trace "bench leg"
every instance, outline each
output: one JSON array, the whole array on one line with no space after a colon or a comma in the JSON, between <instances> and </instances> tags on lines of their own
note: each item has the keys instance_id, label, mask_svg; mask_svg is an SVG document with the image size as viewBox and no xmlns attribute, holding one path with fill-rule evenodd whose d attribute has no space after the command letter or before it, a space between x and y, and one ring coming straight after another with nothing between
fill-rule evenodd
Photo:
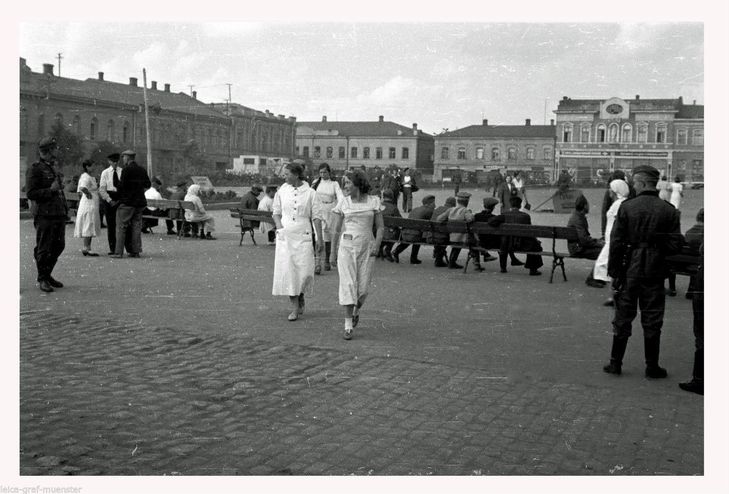
<instances>
[{"instance_id":1,"label":"bench leg","mask_svg":"<svg viewBox=\"0 0 729 494\"><path fill-rule=\"evenodd\" d=\"M240 245L241 247L243 242L245 231L241 226L241 235L239 243L239 247Z\"/></svg>"},{"instance_id":2,"label":"bench leg","mask_svg":"<svg viewBox=\"0 0 729 494\"><path fill-rule=\"evenodd\" d=\"M464 264L463 274L467 273L468 266L471 259L470 252L467 252L467 258L465 263Z\"/></svg>"},{"instance_id":3,"label":"bench leg","mask_svg":"<svg viewBox=\"0 0 729 494\"><path fill-rule=\"evenodd\" d=\"M552 283L555 270L559 267L560 267L562 272L564 281L566 282L567 280L565 271L564 266L564 259L561 257L554 257L553 260L553 265L550 277L550 281L548 282Z\"/></svg>"}]
</instances>

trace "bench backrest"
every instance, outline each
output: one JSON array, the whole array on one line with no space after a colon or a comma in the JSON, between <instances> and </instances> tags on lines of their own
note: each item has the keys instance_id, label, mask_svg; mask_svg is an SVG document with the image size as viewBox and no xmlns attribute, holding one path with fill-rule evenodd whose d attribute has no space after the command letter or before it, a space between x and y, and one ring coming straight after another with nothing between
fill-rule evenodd
<instances>
[{"instance_id":1,"label":"bench backrest","mask_svg":"<svg viewBox=\"0 0 729 494\"><path fill-rule=\"evenodd\" d=\"M272 217L272 212L268 211L261 210L245 209L230 209L231 216L243 220L264 222L272 224L275 224Z\"/></svg>"},{"instance_id":2,"label":"bench backrest","mask_svg":"<svg viewBox=\"0 0 729 494\"><path fill-rule=\"evenodd\" d=\"M194 209L194 203L187 201L178 200L160 199L146 199L147 207L160 209L164 210L173 209Z\"/></svg>"}]
</instances>

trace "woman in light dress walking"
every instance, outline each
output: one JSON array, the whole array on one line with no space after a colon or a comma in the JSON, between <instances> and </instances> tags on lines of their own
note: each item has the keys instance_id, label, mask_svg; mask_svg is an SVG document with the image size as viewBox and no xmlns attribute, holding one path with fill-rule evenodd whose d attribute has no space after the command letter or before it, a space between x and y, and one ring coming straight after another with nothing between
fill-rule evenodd
<instances>
[{"instance_id":1,"label":"woman in light dress walking","mask_svg":"<svg viewBox=\"0 0 729 494\"><path fill-rule=\"evenodd\" d=\"M677 210L680 210L681 200L683 196L683 185L681 184L681 180L679 176L676 176L673 183L670 186L671 191L670 202Z\"/></svg>"},{"instance_id":2,"label":"woman in light dress walking","mask_svg":"<svg viewBox=\"0 0 729 494\"><path fill-rule=\"evenodd\" d=\"M96 166L95 162L86 159L82 164L84 172L79 179L77 191L81 195L76 216L74 232L74 237L83 239L82 255L86 256L97 257L98 253L92 252L91 247L92 239L100 234L101 218L100 220L99 205L98 186L96 181L92 174L95 170Z\"/></svg>"},{"instance_id":3,"label":"woman in light dress walking","mask_svg":"<svg viewBox=\"0 0 729 494\"><path fill-rule=\"evenodd\" d=\"M331 169L327 163L322 163L319 167L319 177L311 184L316 193L315 197L318 207L317 209L318 213L313 220L316 236L315 269L315 275L321 274L322 268L322 253L324 257L323 270L331 271L331 237L332 211L336 205L344 196L339 183L332 179Z\"/></svg>"},{"instance_id":4,"label":"woman in light dress walking","mask_svg":"<svg viewBox=\"0 0 729 494\"><path fill-rule=\"evenodd\" d=\"M302 179L303 167L297 163L289 163L284 166L285 183L281 186L274 197L272 214L276 227L276 243L272 295L277 296L288 296L292 309L288 317L288 321L296 321L305 311L305 296L313 293L314 271L313 232L312 221L318 211L315 199L315 191Z\"/></svg>"},{"instance_id":5,"label":"woman in light dress walking","mask_svg":"<svg viewBox=\"0 0 729 494\"><path fill-rule=\"evenodd\" d=\"M332 211L333 215L333 257L336 261L339 275L339 303L345 308L345 317L344 338L348 340L352 338L353 330L358 324L361 309L367 297L375 259L383 237L384 226L381 203L379 197L368 194L370 187L366 176L362 171L357 170L345 176L344 185L344 197ZM373 236L373 225L377 231Z\"/></svg>"},{"instance_id":6,"label":"woman in light dress walking","mask_svg":"<svg viewBox=\"0 0 729 494\"><path fill-rule=\"evenodd\" d=\"M670 202L671 189L671 185L668 181L667 176L663 175L657 184L656 187L659 193L659 198L667 202Z\"/></svg>"},{"instance_id":7,"label":"woman in light dress walking","mask_svg":"<svg viewBox=\"0 0 729 494\"><path fill-rule=\"evenodd\" d=\"M622 202L627 198L630 193L630 189L627 183L621 179L617 179L610 182L610 190L614 200L606 214L605 242L601 251L594 265L593 278L608 283L613 281L607 273L611 232L619 208ZM612 297L605 302L605 305L611 306L615 304Z\"/></svg>"}]
</instances>

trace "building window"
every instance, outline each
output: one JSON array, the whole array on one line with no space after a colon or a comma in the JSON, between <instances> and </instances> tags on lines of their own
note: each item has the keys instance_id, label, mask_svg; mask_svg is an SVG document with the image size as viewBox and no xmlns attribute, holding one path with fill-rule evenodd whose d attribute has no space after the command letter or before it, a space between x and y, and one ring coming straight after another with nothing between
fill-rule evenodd
<instances>
[{"instance_id":1,"label":"building window","mask_svg":"<svg viewBox=\"0 0 729 494\"><path fill-rule=\"evenodd\" d=\"M82 134L81 133L81 120L79 115L76 115L73 119L72 125L73 131L78 135Z\"/></svg>"},{"instance_id":2,"label":"building window","mask_svg":"<svg viewBox=\"0 0 729 494\"><path fill-rule=\"evenodd\" d=\"M483 160L484 158L484 151L483 147L478 147L477 146L475 155L477 160Z\"/></svg>"},{"instance_id":3,"label":"building window","mask_svg":"<svg viewBox=\"0 0 729 494\"><path fill-rule=\"evenodd\" d=\"M565 124L563 128L563 142L572 142L572 133L573 129L571 124Z\"/></svg>"},{"instance_id":4,"label":"building window","mask_svg":"<svg viewBox=\"0 0 729 494\"><path fill-rule=\"evenodd\" d=\"M350 153L351 158L355 158L355 160L358 156L358 148L356 147L352 147Z\"/></svg>"},{"instance_id":5,"label":"building window","mask_svg":"<svg viewBox=\"0 0 729 494\"><path fill-rule=\"evenodd\" d=\"M303 156L304 158L308 158L309 156L309 148L308 146L304 146L303 149Z\"/></svg>"},{"instance_id":6,"label":"building window","mask_svg":"<svg viewBox=\"0 0 729 494\"><path fill-rule=\"evenodd\" d=\"M326 158L328 159L332 159L333 155L333 147L329 146L326 149Z\"/></svg>"},{"instance_id":7,"label":"building window","mask_svg":"<svg viewBox=\"0 0 729 494\"><path fill-rule=\"evenodd\" d=\"M409 159L409 149L408 147L404 147L402 148L401 157L404 161L405 160Z\"/></svg>"},{"instance_id":8,"label":"building window","mask_svg":"<svg viewBox=\"0 0 729 494\"><path fill-rule=\"evenodd\" d=\"M449 148L447 147L442 147L441 150L441 159L448 160L449 158Z\"/></svg>"},{"instance_id":9,"label":"building window","mask_svg":"<svg viewBox=\"0 0 729 494\"><path fill-rule=\"evenodd\" d=\"M375 151L375 159L381 160L383 157L383 151L381 147L377 147Z\"/></svg>"},{"instance_id":10,"label":"building window","mask_svg":"<svg viewBox=\"0 0 729 494\"><path fill-rule=\"evenodd\" d=\"M491 157L492 161L500 161L500 151L498 147L493 147L491 151Z\"/></svg>"},{"instance_id":11,"label":"building window","mask_svg":"<svg viewBox=\"0 0 729 494\"><path fill-rule=\"evenodd\" d=\"M338 149L338 155L339 159L345 159L346 154L345 149L345 147L341 146Z\"/></svg>"},{"instance_id":12,"label":"building window","mask_svg":"<svg viewBox=\"0 0 729 494\"><path fill-rule=\"evenodd\" d=\"M704 136L703 129L694 129L692 135L692 144L695 145L704 145Z\"/></svg>"},{"instance_id":13,"label":"building window","mask_svg":"<svg viewBox=\"0 0 729 494\"><path fill-rule=\"evenodd\" d=\"M606 129L604 125L600 124L597 129L597 142L605 142L606 138Z\"/></svg>"},{"instance_id":14,"label":"building window","mask_svg":"<svg viewBox=\"0 0 729 494\"><path fill-rule=\"evenodd\" d=\"M638 127L637 132L637 142L642 143L646 143L647 141L648 129L647 125L642 125Z\"/></svg>"},{"instance_id":15,"label":"building window","mask_svg":"<svg viewBox=\"0 0 729 494\"><path fill-rule=\"evenodd\" d=\"M535 149L531 147L530 147L526 149L526 159L529 160L534 160L535 158Z\"/></svg>"},{"instance_id":16,"label":"building window","mask_svg":"<svg viewBox=\"0 0 729 494\"><path fill-rule=\"evenodd\" d=\"M517 152L515 147L509 147L507 152L508 160L516 160L517 158Z\"/></svg>"},{"instance_id":17,"label":"building window","mask_svg":"<svg viewBox=\"0 0 729 494\"><path fill-rule=\"evenodd\" d=\"M549 146L545 146L543 149L543 154L544 160L551 160L552 158L552 148Z\"/></svg>"},{"instance_id":18,"label":"building window","mask_svg":"<svg viewBox=\"0 0 729 494\"><path fill-rule=\"evenodd\" d=\"M466 152L465 147L459 147L457 151L457 159L460 160L465 160L466 158Z\"/></svg>"},{"instance_id":19,"label":"building window","mask_svg":"<svg viewBox=\"0 0 729 494\"><path fill-rule=\"evenodd\" d=\"M319 146L314 146L313 155L312 157L315 159L320 158L321 154L321 147Z\"/></svg>"},{"instance_id":20,"label":"building window","mask_svg":"<svg viewBox=\"0 0 729 494\"><path fill-rule=\"evenodd\" d=\"M680 145L686 145L688 141L687 140L687 130L685 129L678 129L677 132L676 139L676 143Z\"/></svg>"},{"instance_id":21,"label":"building window","mask_svg":"<svg viewBox=\"0 0 729 494\"><path fill-rule=\"evenodd\" d=\"M586 143L590 142L590 136L591 130L590 126L585 126L581 127L581 142Z\"/></svg>"},{"instance_id":22,"label":"building window","mask_svg":"<svg viewBox=\"0 0 729 494\"><path fill-rule=\"evenodd\" d=\"M96 117L95 117L91 119L90 128L90 138L91 140L95 140L97 135L98 121Z\"/></svg>"},{"instance_id":23,"label":"building window","mask_svg":"<svg viewBox=\"0 0 729 494\"><path fill-rule=\"evenodd\" d=\"M113 120L109 120L107 123L107 135L106 139L110 142L114 142L114 127L115 125Z\"/></svg>"},{"instance_id":24,"label":"building window","mask_svg":"<svg viewBox=\"0 0 729 494\"><path fill-rule=\"evenodd\" d=\"M396 159L396 148L394 147L389 147L389 159Z\"/></svg>"},{"instance_id":25,"label":"building window","mask_svg":"<svg viewBox=\"0 0 729 494\"><path fill-rule=\"evenodd\" d=\"M622 132L621 141L625 143L629 143L632 142L632 126L629 124L625 124L622 128Z\"/></svg>"},{"instance_id":26,"label":"building window","mask_svg":"<svg viewBox=\"0 0 729 494\"><path fill-rule=\"evenodd\" d=\"M370 159L370 148L368 147L363 147L363 159Z\"/></svg>"},{"instance_id":27,"label":"building window","mask_svg":"<svg viewBox=\"0 0 729 494\"><path fill-rule=\"evenodd\" d=\"M299 151L299 146L295 146L295 152L296 156L300 156Z\"/></svg>"},{"instance_id":28,"label":"building window","mask_svg":"<svg viewBox=\"0 0 729 494\"><path fill-rule=\"evenodd\" d=\"M611 124L609 128L608 135L608 141L614 143L618 141L618 125L616 124Z\"/></svg>"},{"instance_id":29,"label":"building window","mask_svg":"<svg viewBox=\"0 0 729 494\"><path fill-rule=\"evenodd\" d=\"M125 122L123 126L122 133L122 141L125 143L129 142L130 126L128 122Z\"/></svg>"},{"instance_id":30,"label":"building window","mask_svg":"<svg viewBox=\"0 0 729 494\"><path fill-rule=\"evenodd\" d=\"M666 141L666 128L662 126L656 128L656 143L665 143Z\"/></svg>"}]
</instances>

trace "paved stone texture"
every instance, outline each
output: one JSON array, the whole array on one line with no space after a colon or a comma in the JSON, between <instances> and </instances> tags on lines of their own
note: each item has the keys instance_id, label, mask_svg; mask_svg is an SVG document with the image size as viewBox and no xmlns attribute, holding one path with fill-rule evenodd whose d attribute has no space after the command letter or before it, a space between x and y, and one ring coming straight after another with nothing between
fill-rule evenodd
<instances>
[{"instance_id":1,"label":"paved stone texture","mask_svg":"<svg viewBox=\"0 0 729 494\"><path fill-rule=\"evenodd\" d=\"M679 277L679 297L669 299L661 359L670 372L667 380L652 381L643 377L642 341L639 328L628 346L623 377L607 376L600 370L609 355L611 312L600 305L608 292L583 285L589 262L567 260L568 282L529 277L521 267L502 275L492 262L484 273L465 274L422 265L377 263L372 293L352 342L341 339L342 315L336 304L336 274L317 276L315 294L307 299L307 312L297 323L286 322L287 301L270 295L273 249L264 245L239 247L233 220L218 212L219 240L211 242L145 234L142 259L82 258L68 228L68 246L55 273L67 286L49 295L36 289L31 255L33 232L30 221L20 221L20 475L431 475L701 475L703 471L703 398L679 390L675 383L690 376L692 347L690 303L682 297L687 281ZM104 253L104 240L95 240L95 248ZM430 250L425 248L420 258L430 261Z\"/></svg>"}]
</instances>

